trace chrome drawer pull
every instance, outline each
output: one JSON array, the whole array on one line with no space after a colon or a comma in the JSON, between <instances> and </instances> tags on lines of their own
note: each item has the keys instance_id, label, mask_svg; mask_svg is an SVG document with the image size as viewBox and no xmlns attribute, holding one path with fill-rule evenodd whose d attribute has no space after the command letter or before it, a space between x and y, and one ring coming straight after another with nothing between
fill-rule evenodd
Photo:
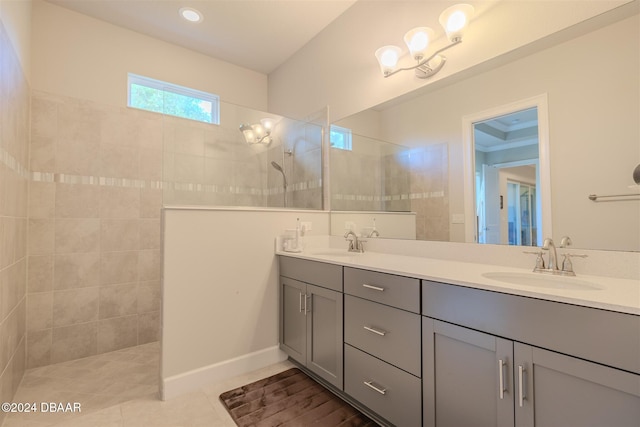
<instances>
[{"instance_id":1,"label":"chrome drawer pull","mask_svg":"<svg viewBox=\"0 0 640 427\"><path fill-rule=\"evenodd\" d=\"M386 335L386 331L381 331L371 327L365 326L363 326L364 329L368 331L381 336L385 336Z\"/></svg>"},{"instance_id":2,"label":"chrome drawer pull","mask_svg":"<svg viewBox=\"0 0 640 427\"><path fill-rule=\"evenodd\" d=\"M299 312L302 313L302 294L300 291L299 296Z\"/></svg>"},{"instance_id":3,"label":"chrome drawer pull","mask_svg":"<svg viewBox=\"0 0 640 427\"><path fill-rule=\"evenodd\" d=\"M523 384L525 379L524 377L526 372L526 370L522 365L518 365L518 377L519 385L518 389L519 393L519 406L522 407L524 406L524 400L526 400L525 388Z\"/></svg>"},{"instance_id":4,"label":"chrome drawer pull","mask_svg":"<svg viewBox=\"0 0 640 427\"><path fill-rule=\"evenodd\" d=\"M386 289L384 288L375 286L366 284L362 284L363 287L374 290L382 292Z\"/></svg>"},{"instance_id":5,"label":"chrome drawer pull","mask_svg":"<svg viewBox=\"0 0 640 427\"><path fill-rule=\"evenodd\" d=\"M506 366L507 368L507 363L502 359L501 358L498 362L499 378L499 397L502 401L504 398L504 394L507 389L505 383L505 379L504 370Z\"/></svg>"},{"instance_id":6,"label":"chrome drawer pull","mask_svg":"<svg viewBox=\"0 0 640 427\"><path fill-rule=\"evenodd\" d=\"M373 385L373 381L365 381L364 384L370 388L383 395L387 394L386 393L386 389L381 389Z\"/></svg>"}]
</instances>

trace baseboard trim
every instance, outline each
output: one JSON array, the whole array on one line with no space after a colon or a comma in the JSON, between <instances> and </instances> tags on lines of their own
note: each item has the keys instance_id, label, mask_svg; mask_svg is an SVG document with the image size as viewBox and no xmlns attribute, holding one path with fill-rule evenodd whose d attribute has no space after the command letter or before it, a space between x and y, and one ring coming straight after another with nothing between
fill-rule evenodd
<instances>
[{"instance_id":1,"label":"baseboard trim","mask_svg":"<svg viewBox=\"0 0 640 427\"><path fill-rule=\"evenodd\" d=\"M180 374L161 379L162 381L161 400L168 400L176 397L196 390L205 385L227 379L238 375L242 375L261 368L283 361L287 359L287 355L276 345L262 350L240 356Z\"/></svg>"}]
</instances>

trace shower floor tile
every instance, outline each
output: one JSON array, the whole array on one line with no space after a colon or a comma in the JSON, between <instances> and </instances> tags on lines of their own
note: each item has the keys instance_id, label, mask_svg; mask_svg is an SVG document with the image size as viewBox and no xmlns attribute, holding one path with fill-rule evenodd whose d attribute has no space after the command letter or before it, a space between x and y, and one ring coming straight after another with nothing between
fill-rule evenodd
<instances>
[{"instance_id":1,"label":"shower floor tile","mask_svg":"<svg viewBox=\"0 0 640 427\"><path fill-rule=\"evenodd\" d=\"M235 427L235 424L219 400L220 393L269 376L293 367L290 362L283 362L243 375L205 386L194 392L166 401L159 400L159 371L160 349L159 342L140 346L86 358L28 370L25 374L14 399L16 403L35 402L39 410L41 402L81 403L81 412L55 412L9 413L1 427L159 427L196 426Z\"/></svg>"}]
</instances>

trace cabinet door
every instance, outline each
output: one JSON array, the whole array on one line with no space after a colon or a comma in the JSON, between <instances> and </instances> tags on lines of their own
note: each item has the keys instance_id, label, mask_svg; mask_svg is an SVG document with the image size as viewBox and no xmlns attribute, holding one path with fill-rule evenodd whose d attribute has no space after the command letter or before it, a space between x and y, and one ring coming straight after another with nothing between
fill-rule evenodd
<instances>
[{"instance_id":1,"label":"cabinet door","mask_svg":"<svg viewBox=\"0 0 640 427\"><path fill-rule=\"evenodd\" d=\"M638 426L640 422L640 375L627 372L530 346L516 343L514 350L515 360L515 371L517 392L515 409L517 426L528 427L563 426L598 427L605 426L609 427Z\"/></svg>"},{"instance_id":2,"label":"cabinet door","mask_svg":"<svg viewBox=\"0 0 640 427\"><path fill-rule=\"evenodd\" d=\"M307 308L308 312L307 319L307 356L306 365L309 369L341 390L343 389L343 304L342 293L311 285L307 285Z\"/></svg>"},{"instance_id":3,"label":"cabinet door","mask_svg":"<svg viewBox=\"0 0 640 427\"><path fill-rule=\"evenodd\" d=\"M514 419L513 406L514 397L513 380L513 342L490 335L425 317L423 317L423 418L425 426L431 427L490 426L513 426Z\"/></svg>"},{"instance_id":4,"label":"cabinet door","mask_svg":"<svg viewBox=\"0 0 640 427\"><path fill-rule=\"evenodd\" d=\"M309 301L305 301L305 297L306 284L281 276L280 279L280 348L292 358L305 365L307 356L306 345L306 331L307 325L305 305Z\"/></svg>"}]
</instances>

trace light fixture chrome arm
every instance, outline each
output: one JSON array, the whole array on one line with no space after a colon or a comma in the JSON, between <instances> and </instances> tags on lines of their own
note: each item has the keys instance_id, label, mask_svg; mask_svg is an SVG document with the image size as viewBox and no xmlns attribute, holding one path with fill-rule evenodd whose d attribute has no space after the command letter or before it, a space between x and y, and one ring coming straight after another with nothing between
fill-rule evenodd
<instances>
[{"instance_id":1,"label":"light fixture chrome arm","mask_svg":"<svg viewBox=\"0 0 640 427\"><path fill-rule=\"evenodd\" d=\"M384 77L386 78L395 74L402 71L407 71L416 69L420 69L420 67L426 67L428 70L422 70L424 75L418 76L421 78L426 78L431 76L437 73L444 65L446 61L446 57L442 56L442 59L438 66L434 68L429 67L427 64L441 53L462 42L462 38L457 38L452 43L438 50L430 56L428 58L420 60L415 66L409 67L399 68L391 72L385 72Z\"/></svg>"}]
</instances>

